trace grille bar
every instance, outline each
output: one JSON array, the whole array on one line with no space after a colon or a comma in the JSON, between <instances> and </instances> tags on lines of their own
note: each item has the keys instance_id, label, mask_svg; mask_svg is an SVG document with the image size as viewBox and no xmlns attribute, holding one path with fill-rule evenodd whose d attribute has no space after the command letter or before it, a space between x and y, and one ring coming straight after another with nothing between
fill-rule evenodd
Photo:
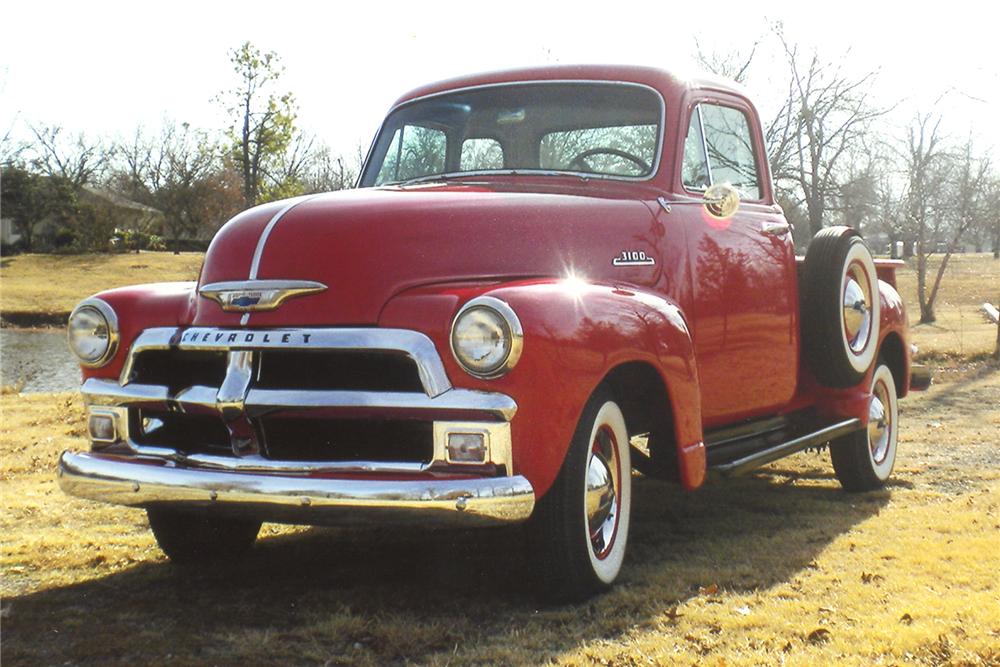
<instances>
[{"instance_id":1,"label":"grille bar","mask_svg":"<svg viewBox=\"0 0 1000 667\"><path fill-rule=\"evenodd\" d=\"M397 410L424 414L430 418L435 413L469 412L485 414L509 422L517 412L517 404L506 394L459 389L452 389L435 398L428 398L425 394L407 392L262 390L250 388L244 403L247 413L257 417L276 410L352 409L375 408L389 412ZM86 404L126 407L178 405L185 411L190 408L216 409L216 389L207 387L193 387L171 396L167 387L132 383L123 387L115 381L92 378L83 383L82 391Z\"/></svg>"}]
</instances>

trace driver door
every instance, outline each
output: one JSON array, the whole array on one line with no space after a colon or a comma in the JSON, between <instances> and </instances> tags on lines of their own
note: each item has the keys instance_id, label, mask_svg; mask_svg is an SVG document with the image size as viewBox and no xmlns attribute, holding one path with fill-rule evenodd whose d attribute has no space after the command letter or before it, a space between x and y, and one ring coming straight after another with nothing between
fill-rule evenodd
<instances>
[{"instance_id":1,"label":"driver door","mask_svg":"<svg viewBox=\"0 0 1000 667\"><path fill-rule=\"evenodd\" d=\"M790 231L775 233L784 221L769 192L760 131L751 108L740 99L704 99L691 106L682 169L682 185L689 194L701 194L710 184L729 182L741 194L738 212L726 219L713 218L703 207L688 207L685 221L692 279L694 339L702 394L703 417L708 428L771 413L792 399L797 379L798 349L797 294L794 253Z\"/></svg>"}]
</instances>

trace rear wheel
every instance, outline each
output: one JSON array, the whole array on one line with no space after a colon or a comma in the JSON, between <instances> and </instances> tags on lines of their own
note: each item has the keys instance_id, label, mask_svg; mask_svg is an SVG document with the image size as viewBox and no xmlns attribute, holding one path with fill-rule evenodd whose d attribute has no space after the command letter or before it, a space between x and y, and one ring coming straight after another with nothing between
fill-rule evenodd
<instances>
[{"instance_id":1,"label":"rear wheel","mask_svg":"<svg viewBox=\"0 0 1000 667\"><path fill-rule=\"evenodd\" d=\"M258 520L219 516L202 511L189 511L166 508L148 508L147 513L150 526L160 548L173 562L180 564L211 563L243 555L253 544L262 525Z\"/></svg>"},{"instance_id":2,"label":"rear wheel","mask_svg":"<svg viewBox=\"0 0 1000 667\"><path fill-rule=\"evenodd\" d=\"M608 392L600 390L592 396L584 410L558 477L549 492L539 501L531 525L533 555L540 560L541 588L549 600L557 602L580 600L609 587L618 576L625 556L631 508L631 467L628 434L622 412Z\"/></svg>"},{"instance_id":3,"label":"rear wheel","mask_svg":"<svg viewBox=\"0 0 1000 667\"><path fill-rule=\"evenodd\" d=\"M832 462L837 476L845 490L853 492L869 491L882 488L890 476L894 466L897 444L898 418L898 403L894 378L888 366L880 362L872 376L872 399L869 411L869 422L867 427L832 443L830 449Z\"/></svg>"}]
</instances>

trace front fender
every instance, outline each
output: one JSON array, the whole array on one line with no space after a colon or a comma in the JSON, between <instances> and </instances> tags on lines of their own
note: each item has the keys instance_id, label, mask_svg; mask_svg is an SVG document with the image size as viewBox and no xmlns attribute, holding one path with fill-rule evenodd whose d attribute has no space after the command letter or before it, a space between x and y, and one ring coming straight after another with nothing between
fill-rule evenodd
<instances>
[{"instance_id":1,"label":"front fender","mask_svg":"<svg viewBox=\"0 0 1000 667\"><path fill-rule=\"evenodd\" d=\"M379 326L416 329L428 335L438 347L453 386L504 393L515 399L519 409L512 423L514 471L528 478L540 497L554 482L587 399L604 378L619 365L635 362L646 363L658 373L667 390L670 404L661 406L672 413L682 481L686 488L697 488L704 478L704 448L702 443L700 397L693 347L686 323L678 306L651 293L580 281L552 279L497 284L449 285L418 288L401 294L389 302L380 317ZM466 301L485 294L507 302L517 314L524 329L524 347L519 363L506 376L492 380L481 380L466 373L452 357L448 338L453 317Z\"/></svg>"},{"instance_id":2,"label":"front fender","mask_svg":"<svg viewBox=\"0 0 1000 667\"><path fill-rule=\"evenodd\" d=\"M83 380L93 377L112 379L118 378L129 349L137 335L147 328L163 326L179 326L190 321L190 313L195 299L195 282L174 282L138 285L107 290L94 295L112 307L118 319L121 337L117 351L108 364L99 368L82 368Z\"/></svg>"}]
</instances>

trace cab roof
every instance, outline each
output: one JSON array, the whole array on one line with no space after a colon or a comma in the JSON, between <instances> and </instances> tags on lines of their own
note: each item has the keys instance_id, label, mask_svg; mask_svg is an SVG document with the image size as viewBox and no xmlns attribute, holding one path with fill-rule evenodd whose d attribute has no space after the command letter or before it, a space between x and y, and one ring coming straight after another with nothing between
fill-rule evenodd
<instances>
[{"instance_id":1,"label":"cab roof","mask_svg":"<svg viewBox=\"0 0 1000 667\"><path fill-rule=\"evenodd\" d=\"M667 70L651 67L631 65L554 65L513 69L466 75L429 84L413 89L396 100L393 107L418 98L450 90L497 84L530 81L555 81L566 80L628 82L646 85L658 90L666 100L679 98L687 90L708 89L732 93L746 98L746 92L740 85L722 78L711 76L700 76L692 78L683 78Z\"/></svg>"}]
</instances>

